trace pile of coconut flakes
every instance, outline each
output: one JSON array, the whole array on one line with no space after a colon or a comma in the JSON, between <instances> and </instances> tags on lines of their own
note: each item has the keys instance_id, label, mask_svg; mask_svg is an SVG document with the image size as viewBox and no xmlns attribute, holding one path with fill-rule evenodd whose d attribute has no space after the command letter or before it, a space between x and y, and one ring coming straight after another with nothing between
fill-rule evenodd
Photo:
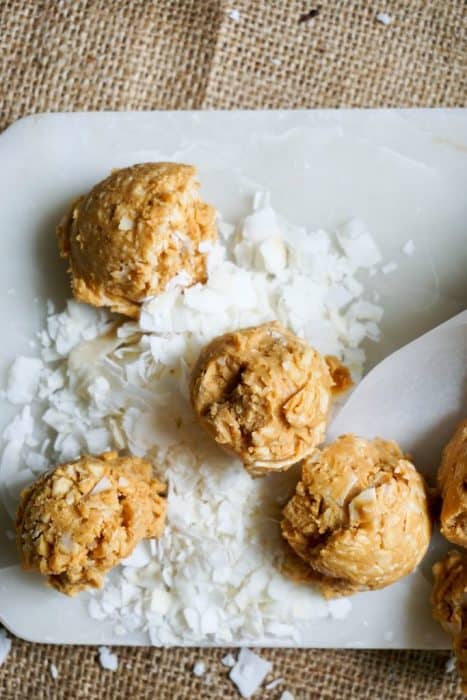
<instances>
[{"instance_id":1,"label":"pile of coconut flakes","mask_svg":"<svg viewBox=\"0 0 467 700\"><path fill-rule=\"evenodd\" d=\"M365 357L360 345L365 338L378 339L382 309L364 297L362 284L356 279L360 270L375 271L381 264L381 253L362 222L353 219L334 235L291 225L276 214L263 194L256 196L252 212L237 228L219 219L220 241L207 246L209 279L206 285L187 286L190 280L180 273L161 296L145 302L139 322L121 322L113 315L70 300L59 314L49 302L46 324L39 337L40 356L15 359L5 392L9 401L22 407L3 433L4 448L0 471L0 494L13 517L20 488L54 464L112 448L149 458L169 485L167 527L161 541L145 541L109 577L104 589L89 596L89 615L95 620L113 620L115 634L124 636L128 631L146 630L153 644L259 642L301 643L301 625L330 616L344 618L351 606L347 601L326 602L310 588L290 582L280 574L280 511L298 479L296 469L253 481L237 460L225 454L199 430L188 402L188 377L201 347L213 337L226 331L277 319L324 354L335 354L351 369L355 380L360 377Z\"/></svg>"}]
</instances>

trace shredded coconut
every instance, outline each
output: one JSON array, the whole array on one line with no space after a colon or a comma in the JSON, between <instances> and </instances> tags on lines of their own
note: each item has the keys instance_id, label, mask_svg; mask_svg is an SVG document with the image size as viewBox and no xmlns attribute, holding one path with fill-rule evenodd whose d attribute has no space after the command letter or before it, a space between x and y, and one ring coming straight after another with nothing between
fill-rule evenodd
<instances>
[{"instance_id":1,"label":"shredded coconut","mask_svg":"<svg viewBox=\"0 0 467 700\"><path fill-rule=\"evenodd\" d=\"M207 250L208 282L187 288L183 275L161 295L144 302L139 322L129 320L118 325L111 314L70 300L59 314L50 306L45 328L38 334L41 358L18 358L9 375L8 392L27 401L3 432L0 495L13 519L20 490L51 465L110 448L129 451L152 461L159 476L169 483L167 526L161 541L144 541L108 578L103 590L88 595L88 612L93 621L111 621L120 636L139 630L147 631L150 641L156 645L206 643L224 645L261 640L300 644L303 629L312 621L344 615L346 603L328 603L309 586L294 583L280 575L280 514L284 496L293 488L294 476L286 472L276 477L265 490L263 480L252 480L235 459L222 451L199 428L188 400L188 378L202 346L220 333L277 319L324 354L337 355L351 370L355 381L361 376L365 355L360 345L366 339L378 340L382 309L366 297L358 273L380 263L381 254L363 222L353 219L335 235L291 224L275 212L266 193L259 193L247 218L235 225L220 220L222 239ZM29 368L27 386L17 372L18 362ZM102 490L108 486L103 479L94 489Z\"/></svg>"},{"instance_id":2,"label":"shredded coconut","mask_svg":"<svg viewBox=\"0 0 467 700\"><path fill-rule=\"evenodd\" d=\"M268 690L272 690L274 689L284 682L284 679L281 677L278 678L273 680L265 685L265 689Z\"/></svg>"},{"instance_id":3,"label":"shredded coconut","mask_svg":"<svg viewBox=\"0 0 467 700\"><path fill-rule=\"evenodd\" d=\"M99 663L103 669L112 671L116 671L118 667L118 658L117 654L111 652L108 647L104 646L100 646L98 652L99 650Z\"/></svg>"},{"instance_id":4,"label":"shredded coconut","mask_svg":"<svg viewBox=\"0 0 467 700\"><path fill-rule=\"evenodd\" d=\"M239 653L236 665L231 670L229 676L232 681L237 687L240 693L243 698L250 698L259 688L267 675L272 669L272 664L253 652L246 648L242 648Z\"/></svg>"}]
</instances>

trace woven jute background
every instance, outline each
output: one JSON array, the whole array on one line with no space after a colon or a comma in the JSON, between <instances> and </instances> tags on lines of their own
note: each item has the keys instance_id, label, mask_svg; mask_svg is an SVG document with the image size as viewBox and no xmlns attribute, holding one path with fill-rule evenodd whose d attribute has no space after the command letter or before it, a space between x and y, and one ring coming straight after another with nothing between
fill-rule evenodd
<instances>
[{"instance_id":1,"label":"woven jute background","mask_svg":"<svg viewBox=\"0 0 467 700\"><path fill-rule=\"evenodd\" d=\"M296 0L119 0L0 0L0 129L26 114L47 111L122 109L336 107L467 106L466 4L464 0L320 0L303 2ZM226 650L138 649L120 648L118 672L103 671L97 663L96 648L39 646L14 639L11 655L0 669L0 699L5 700L104 699L123 700L239 697L220 661ZM297 650L261 650L274 664L273 676L285 678L283 687L257 695L275 700L286 687L298 699L418 700L461 697L455 675L444 671L449 653ZM207 664L207 675L199 680L191 673L194 662L201 659ZM376 21L376 15L383 10L393 19L388 26ZM53 681L49 672L50 663L56 664L60 677Z\"/></svg>"}]
</instances>

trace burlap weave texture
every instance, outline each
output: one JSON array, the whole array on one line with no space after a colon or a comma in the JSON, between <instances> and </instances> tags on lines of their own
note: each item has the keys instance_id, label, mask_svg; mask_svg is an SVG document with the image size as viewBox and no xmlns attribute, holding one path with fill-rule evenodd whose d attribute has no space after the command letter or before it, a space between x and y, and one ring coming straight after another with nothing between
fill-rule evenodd
<instances>
[{"instance_id":1,"label":"burlap weave texture","mask_svg":"<svg viewBox=\"0 0 467 700\"><path fill-rule=\"evenodd\" d=\"M319 0L315 1L281 0L0 0L0 130L27 113L50 111L93 110L337 107L467 106L465 0ZM96 662L96 649L41 646L15 640L9 660L0 668L0 699L5 700L138 699L238 698L237 691L226 678L227 670L220 663L224 650L118 649L120 664L117 673L104 672ZM257 696L276 700L285 687L299 699L417 700L461 697L455 675L445 672L447 653L290 650L265 650L261 653L274 662L274 677L285 677L284 687ZM197 659L205 660L210 683L191 674ZM386 11L393 21L387 26L375 20L377 12ZM60 676L55 682L49 674L49 663L57 665Z\"/></svg>"}]
</instances>

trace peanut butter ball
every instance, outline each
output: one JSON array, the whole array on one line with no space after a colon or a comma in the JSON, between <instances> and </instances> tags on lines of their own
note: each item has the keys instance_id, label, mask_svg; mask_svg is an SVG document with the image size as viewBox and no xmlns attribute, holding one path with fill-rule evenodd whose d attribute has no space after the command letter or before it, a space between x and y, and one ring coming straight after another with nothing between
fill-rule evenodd
<instances>
[{"instance_id":1,"label":"peanut butter ball","mask_svg":"<svg viewBox=\"0 0 467 700\"><path fill-rule=\"evenodd\" d=\"M152 477L152 465L145 460L132 457L119 457L114 451L97 456L84 456L75 462L64 464L45 474L22 492L16 521L17 541L24 568L38 571L48 577L49 584L62 593L73 595L85 589L100 587L107 572L130 554L141 539L159 537L163 531L166 509L165 486Z\"/></svg>"},{"instance_id":2,"label":"peanut butter ball","mask_svg":"<svg viewBox=\"0 0 467 700\"><path fill-rule=\"evenodd\" d=\"M453 637L453 648L457 658L457 668L462 680L462 687L464 694L467 694L467 554L456 551L450 551L443 560L435 564L433 568L434 580L434 586L431 599L434 618L439 621L446 632Z\"/></svg>"},{"instance_id":3,"label":"peanut butter ball","mask_svg":"<svg viewBox=\"0 0 467 700\"><path fill-rule=\"evenodd\" d=\"M192 284L206 281L206 255L199 250L200 243L216 240L215 210L199 198L199 185L194 166L172 163L144 163L114 171L87 194L76 200L58 227L57 232L61 256L69 259L72 289L76 299L93 305L110 307L114 311L137 318L141 303L145 298L160 294L178 273L183 273Z\"/></svg>"},{"instance_id":4,"label":"peanut butter ball","mask_svg":"<svg viewBox=\"0 0 467 700\"><path fill-rule=\"evenodd\" d=\"M194 409L202 425L221 446L240 457L246 469L255 477L269 471L286 469L310 453L314 447L323 441L330 404L333 381L324 358L304 341L286 330L276 321L226 334L215 339L203 349L193 372L191 384L191 398Z\"/></svg>"},{"instance_id":5,"label":"peanut butter ball","mask_svg":"<svg viewBox=\"0 0 467 700\"><path fill-rule=\"evenodd\" d=\"M438 481L442 498L442 508L440 517L442 534L450 541L463 547L467 547L467 418L458 427L450 441L444 449L440 468L438 474Z\"/></svg>"},{"instance_id":6,"label":"peanut butter ball","mask_svg":"<svg viewBox=\"0 0 467 700\"><path fill-rule=\"evenodd\" d=\"M303 462L301 479L293 496L283 511L282 534L300 560L295 568L292 558L286 565L285 572L297 579L315 582L326 597L346 595L359 591L383 588L411 572L424 556L429 543L432 529L425 483L420 475L394 442L377 439L370 441L351 435L344 435L322 450L317 450Z\"/></svg>"}]
</instances>

